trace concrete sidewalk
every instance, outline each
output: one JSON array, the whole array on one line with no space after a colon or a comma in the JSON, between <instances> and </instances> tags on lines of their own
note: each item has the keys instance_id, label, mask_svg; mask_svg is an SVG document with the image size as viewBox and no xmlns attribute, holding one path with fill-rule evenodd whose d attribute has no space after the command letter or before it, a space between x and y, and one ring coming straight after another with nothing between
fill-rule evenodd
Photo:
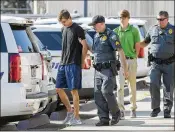
<instances>
[{"instance_id":1,"label":"concrete sidewalk","mask_svg":"<svg viewBox=\"0 0 175 132\"><path fill-rule=\"evenodd\" d=\"M170 119L164 119L163 116L163 112L159 113L159 116L155 118L150 117L151 110L150 106L150 102L151 100L149 94L149 92L141 91L137 91L137 95L138 97L141 95L140 99L138 99L137 104L138 107L137 112L137 118L134 119L129 117L130 112L129 109L129 105L126 105L125 110L126 108L126 118L125 120L121 120L118 124L114 126L97 127L96 128L95 123L98 122L98 118L97 116L93 118L83 121L83 125L77 126L70 126L60 130L82 130L80 131L87 130L111 130L130 131L136 131L151 130L155 131L155 130L160 132L161 131L173 131L174 129L174 107L172 110L172 118ZM94 114L96 113L96 109L88 112L90 114ZM161 109L163 109L163 106L161 102ZM144 96L144 99L142 98L145 94L146 92L146 96Z\"/></svg>"}]
</instances>

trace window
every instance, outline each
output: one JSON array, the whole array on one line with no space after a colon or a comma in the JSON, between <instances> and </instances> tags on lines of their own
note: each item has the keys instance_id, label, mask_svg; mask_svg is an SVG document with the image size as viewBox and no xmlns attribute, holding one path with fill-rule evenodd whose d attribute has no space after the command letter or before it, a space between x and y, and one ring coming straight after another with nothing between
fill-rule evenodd
<instances>
[{"instance_id":1,"label":"window","mask_svg":"<svg viewBox=\"0 0 175 132\"><path fill-rule=\"evenodd\" d=\"M32 43L28 34L27 28L23 26L11 26L14 37L16 41L17 47L19 52L27 53L30 52L34 52L34 49Z\"/></svg>"},{"instance_id":2,"label":"window","mask_svg":"<svg viewBox=\"0 0 175 132\"><path fill-rule=\"evenodd\" d=\"M61 50L62 48L62 36L61 32L44 32L36 31L33 33L37 36L44 46L47 46L48 50Z\"/></svg>"},{"instance_id":3,"label":"window","mask_svg":"<svg viewBox=\"0 0 175 132\"><path fill-rule=\"evenodd\" d=\"M35 34L34 33L34 38L36 42L39 47L40 51L44 51L44 47L45 47Z\"/></svg>"},{"instance_id":4,"label":"window","mask_svg":"<svg viewBox=\"0 0 175 132\"><path fill-rule=\"evenodd\" d=\"M95 30L91 30L86 32L92 37L93 39L95 34L96 34Z\"/></svg>"},{"instance_id":5,"label":"window","mask_svg":"<svg viewBox=\"0 0 175 132\"><path fill-rule=\"evenodd\" d=\"M146 35L146 30L144 26L142 25L140 25L138 26L141 34L144 39Z\"/></svg>"},{"instance_id":6,"label":"window","mask_svg":"<svg viewBox=\"0 0 175 132\"><path fill-rule=\"evenodd\" d=\"M7 52L7 49L5 40L4 36L1 25L0 27L0 31L1 37L0 50L0 52Z\"/></svg>"},{"instance_id":7,"label":"window","mask_svg":"<svg viewBox=\"0 0 175 132\"><path fill-rule=\"evenodd\" d=\"M112 30L118 27L119 26L121 25L117 24L106 24L106 27L111 29Z\"/></svg>"},{"instance_id":8,"label":"window","mask_svg":"<svg viewBox=\"0 0 175 132\"><path fill-rule=\"evenodd\" d=\"M86 40L89 48L91 49L93 44L93 40L91 36L87 33L85 33Z\"/></svg>"}]
</instances>

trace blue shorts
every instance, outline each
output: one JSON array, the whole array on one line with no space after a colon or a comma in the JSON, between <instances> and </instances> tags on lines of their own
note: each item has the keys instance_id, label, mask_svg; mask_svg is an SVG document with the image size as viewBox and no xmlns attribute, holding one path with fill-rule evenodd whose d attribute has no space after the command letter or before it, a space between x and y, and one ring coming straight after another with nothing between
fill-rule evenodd
<instances>
[{"instance_id":1,"label":"blue shorts","mask_svg":"<svg viewBox=\"0 0 175 132\"><path fill-rule=\"evenodd\" d=\"M81 67L75 64L70 64L66 65L60 65L58 69L57 77L56 82L56 88L68 88L70 91L74 89L81 89L82 87L82 72Z\"/></svg>"}]
</instances>

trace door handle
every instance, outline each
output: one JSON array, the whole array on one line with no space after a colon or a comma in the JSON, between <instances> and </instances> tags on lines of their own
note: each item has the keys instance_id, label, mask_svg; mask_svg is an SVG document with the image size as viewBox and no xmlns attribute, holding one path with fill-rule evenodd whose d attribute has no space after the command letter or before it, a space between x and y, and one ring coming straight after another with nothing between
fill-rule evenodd
<instances>
[{"instance_id":1,"label":"door handle","mask_svg":"<svg viewBox=\"0 0 175 132\"><path fill-rule=\"evenodd\" d=\"M38 65L31 65L31 69L35 68L39 68Z\"/></svg>"}]
</instances>

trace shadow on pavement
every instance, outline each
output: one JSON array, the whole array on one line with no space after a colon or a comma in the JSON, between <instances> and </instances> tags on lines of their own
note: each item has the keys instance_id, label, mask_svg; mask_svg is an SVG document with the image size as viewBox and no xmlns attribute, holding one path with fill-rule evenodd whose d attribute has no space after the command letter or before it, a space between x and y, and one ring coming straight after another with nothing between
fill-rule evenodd
<instances>
[{"instance_id":1,"label":"shadow on pavement","mask_svg":"<svg viewBox=\"0 0 175 132\"><path fill-rule=\"evenodd\" d=\"M62 129L66 127L66 125L62 124L50 123L48 124L34 128L30 129L27 130L30 131L59 131L57 130Z\"/></svg>"}]
</instances>

